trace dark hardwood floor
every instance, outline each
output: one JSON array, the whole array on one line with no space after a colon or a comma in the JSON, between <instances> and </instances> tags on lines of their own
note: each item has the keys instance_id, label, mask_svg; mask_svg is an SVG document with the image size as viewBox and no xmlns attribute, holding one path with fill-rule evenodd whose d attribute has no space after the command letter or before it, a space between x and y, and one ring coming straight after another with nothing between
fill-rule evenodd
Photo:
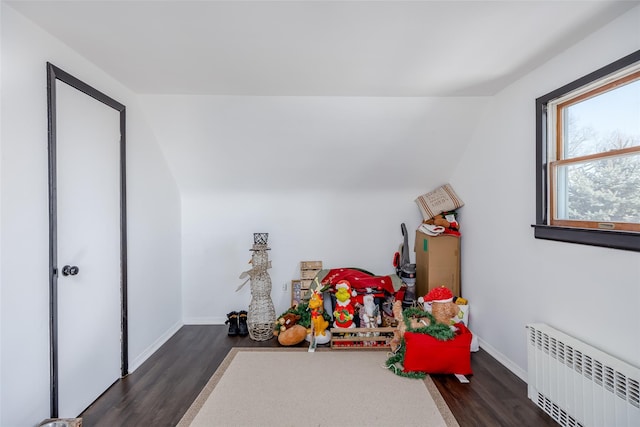
<instances>
[{"instance_id":1,"label":"dark hardwood floor","mask_svg":"<svg viewBox=\"0 0 640 427\"><path fill-rule=\"evenodd\" d=\"M109 426L135 426L172 427L176 425L232 347L278 347L277 339L257 343L248 337L228 337L226 325L191 325L183 327L140 367L133 373L118 381L81 414L84 427ZM433 375L434 381L461 426L558 426L555 422L527 398L526 384L481 349L472 355L472 366L474 373L469 384L460 384L453 375Z\"/></svg>"}]
</instances>

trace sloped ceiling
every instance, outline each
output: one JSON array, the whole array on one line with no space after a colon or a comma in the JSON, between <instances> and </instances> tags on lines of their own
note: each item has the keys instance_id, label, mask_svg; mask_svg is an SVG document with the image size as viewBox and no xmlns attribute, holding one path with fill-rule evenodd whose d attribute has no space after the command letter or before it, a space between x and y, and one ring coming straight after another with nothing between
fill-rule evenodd
<instances>
[{"instance_id":1,"label":"sloped ceiling","mask_svg":"<svg viewBox=\"0 0 640 427\"><path fill-rule=\"evenodd\" d=\"M372 190L406 188L410 182L426 190L445 181L467 146L483 109L492 95L639 3L635 1L240 1L56 1L19 1L4 2L136 92L182 192L297 189Z\"/></svg>"},{"instance_id":2,"label":"sloped ceiling","mask_svg":"<svg viewBox=\"0 0 640 427\"><path fill-rule=\"evenodd\" d=\"M145 1L92 1L21 0L8 2L12 7L67 44L137 93L252 95L389 96L479 96L492 94L638 3L634 1L307 1Z\"/></svg>"},{"instance_id":3,"label":"sloped ceiling","mask_svg":"<svg viewBox=\"0 0 640 427\"><path fill-rule=\"evenodd\" d=\"M390 191L410 188L425 188L448 177L468 143L487 100L483 97L461 98L283 97L161 96L142 96L143 104L184 193L215 191L252 191L327 190L340 192L349 191Z\"/></svg>"}]
</instances>

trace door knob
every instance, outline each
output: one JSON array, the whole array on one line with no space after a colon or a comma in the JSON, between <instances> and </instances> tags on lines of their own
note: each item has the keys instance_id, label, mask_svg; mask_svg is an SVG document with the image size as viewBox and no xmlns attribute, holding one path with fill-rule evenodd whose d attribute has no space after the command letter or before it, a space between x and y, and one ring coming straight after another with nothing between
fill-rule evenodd
<instances>
[{"instance_id":1,"label":"door knob","mask_svg":"<svg viewBox=\"0 0 640 427\"><path fill-rule=\"evenodd\" d=\"M62 272L63 276L67 276L72 275L70 276L77 275L79 271L79 268L76 266L72 266L66 265L62 268Z\"/></svg>"}]
</instances>

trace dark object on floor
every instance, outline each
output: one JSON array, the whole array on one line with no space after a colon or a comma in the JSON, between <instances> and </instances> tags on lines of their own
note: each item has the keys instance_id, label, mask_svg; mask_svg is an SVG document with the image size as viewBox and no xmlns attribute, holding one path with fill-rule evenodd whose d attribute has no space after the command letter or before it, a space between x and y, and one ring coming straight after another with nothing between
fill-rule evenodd
<instances>
[{"instance_id":1,"label":"dark object on floor","mask_svg":"<svg viewBox=\"0 0 640 427\"><path fill-rule=\"evenodd\" d=\"M401 225L401 230L404 240L401 249L401 253L398 265L396 267L396 272L406 286L406 290L403 298L402 305L405 309L415 305L416 297L415 283L416 281L416 263L410 263L410 256L408 240L408 235L406 226L403 222Z\"/></svg>"},{"instance_id":2,"label":"dark object on floor","mask_svg":"<svg viewBox=\"0 0 640 427\"><path fill-rule=\"evenodd\" d=\"M224 324L229 324L228 336L234 336L238 335L239 331L238 317L238 313L235 310L227 314L227 319ZM245 320L246 318L246 311L245 313Z\"/></svg>"},{"instance_id":3,"label":"dark object on floor","mask_svg":"<svg viewBox=\"0 0 640 427\"><path fill-rule=\"evenodd\" d=\"M245 336L249 334L249 332L247 322L247 311L242 310L238 312L238 334L241 336Z\"/></svg>"}]
</instances>

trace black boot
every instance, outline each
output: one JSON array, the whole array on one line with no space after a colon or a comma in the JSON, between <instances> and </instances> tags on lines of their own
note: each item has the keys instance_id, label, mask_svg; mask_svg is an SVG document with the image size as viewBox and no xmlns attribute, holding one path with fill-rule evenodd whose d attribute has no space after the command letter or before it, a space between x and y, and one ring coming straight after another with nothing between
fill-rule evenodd
<instances>
[{"instance_id":1,"label":"black boot","mask_svg":"<svg viewBox=\"0 0 640 427\"><path fill-rule=\"evenodd\" d=\"M249 334L247 323L247 311L238 311L238 334L241 336L245 336Z\"/></svg>"},{"instance_id":2,"label":"black boot","mask_svg":"<svg viewBox=\"0 0 640 427\"><path fill-rule=\"evenodd\" d=\"M227 319L224 324L229 324L229 327L228 336L234 336L238 335L238 314L235 310L227 314Z\"/></svg>"}]
</instances>

